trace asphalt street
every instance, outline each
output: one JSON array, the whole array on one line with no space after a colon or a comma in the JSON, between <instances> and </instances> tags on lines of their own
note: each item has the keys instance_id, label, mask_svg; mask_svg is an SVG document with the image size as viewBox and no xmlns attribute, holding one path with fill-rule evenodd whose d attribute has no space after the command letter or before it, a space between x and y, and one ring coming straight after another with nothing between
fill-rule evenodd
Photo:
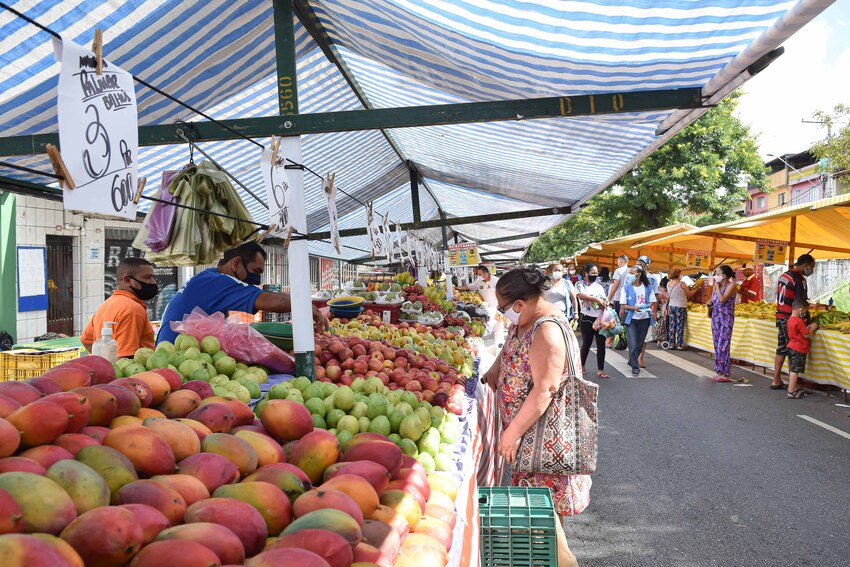
<instances>
[{"instance_id":1,"label":"asphalt street","mask_svg":"<svg viewBox=\"0 0 850 567\"><path fill-rule=\"evenodd\" d=\"M787 400L784 391L769 390L769 377L735 368L734 377L747 377L749 384L717 384L707 378L713 374L713 360L696 352L655 351L652 344L647 357L647 374L640 378L625 377L620 370L629 372L622 353L608 350L610 380L599 380L599 456L588 510L564 522L570 545L582 566L850 566L850 408L843 404L843 398L815 393L800 400ZM588 375L595 379L595 357L590 353Z\"/></svg>"}]
</instances>

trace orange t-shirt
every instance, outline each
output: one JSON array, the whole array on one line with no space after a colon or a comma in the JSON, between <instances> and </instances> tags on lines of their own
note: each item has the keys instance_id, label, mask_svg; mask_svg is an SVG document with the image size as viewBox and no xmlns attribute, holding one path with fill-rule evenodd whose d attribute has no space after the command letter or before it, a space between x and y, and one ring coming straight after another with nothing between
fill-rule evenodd
<instances>
[{"instance_id":1,"label":"orange t-shirt","mask_svg":"<svg viewBox=\"0 0 850 567\"><path fill-rule=\"evenodd\" d=\"M117 357L132 357L140 347L155 348L154 332L146 311L146 304L129 291L116 290L98 309L87 325L81 337L81 341L85 344L91 344L100 337L104 322L112 321L116 323L113 327L113 338L117 343Z\"/></svg>"}]
</instances>

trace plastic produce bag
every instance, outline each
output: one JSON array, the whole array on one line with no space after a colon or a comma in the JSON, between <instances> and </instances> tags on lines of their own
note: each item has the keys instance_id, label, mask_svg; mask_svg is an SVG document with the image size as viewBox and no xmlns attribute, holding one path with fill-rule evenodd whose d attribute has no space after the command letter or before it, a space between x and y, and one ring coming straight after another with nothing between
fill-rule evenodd
<instances>
[{"instance_id":1,"label":"plastic produce bag","mask_svg":"<svg viewBox=\"0 0 850 567\"><path fill-rule=\"evenodd\" d=\"M170 244L178 207L155 201L145 222L147 233L144 239L144 243L151 251L160 252ZM174 202L175 198L168 188L172 180L178 175L179 171L163 171L160 190L157 196L160 200L170 203Z\"/></svg>"},{"instance_id":2,"label":"plastic produce bag","mask_svg":"<svg viewBox=\"0 0 850 567\"><path fill-rule=\"evenodd\" d=\"M622 326L618 316L614 310L610 308L605 308L597 318L593 325L594 330L598 330L601 335L608 337L616 335L623 331Z\"/></svg>"},{"instance_id":3,"label":"plastic produce bag","mask_svg":"<svg viewBox=\"0 0 850 567\"><path fill-rule=\"evenodd\" d=\"M191 335L200 341L207 336L215 336L219 341L222 350L238 361L247 364L257 364L267 367L271 373L293 374L295 370L294 358L270 342L252 326L238 322L237 316L226 320L223 313L219 312L208 315L201 309L197 307L180 322L175 321L171 322L171 329L176 332Z\"/></svg>"}]
</instances>

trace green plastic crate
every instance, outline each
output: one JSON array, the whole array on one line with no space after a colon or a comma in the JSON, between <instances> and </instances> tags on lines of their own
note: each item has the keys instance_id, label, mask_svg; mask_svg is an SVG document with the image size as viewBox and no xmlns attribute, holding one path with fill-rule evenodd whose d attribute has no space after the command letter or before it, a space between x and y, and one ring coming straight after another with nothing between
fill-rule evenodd
<instances>
[{"instance_id":1,"label":"green plastic crate","mask_svg":"<svg viewBox=\"0 0 850 567\"><path fill-rule=\"evenodd\" d=\"M480 554L482 566L491 567L555 567L557 563L557 542L556 519L551 493L548 488L514 487L479 487L478 492L480 511Z\"/></svg>"}]
</instances>

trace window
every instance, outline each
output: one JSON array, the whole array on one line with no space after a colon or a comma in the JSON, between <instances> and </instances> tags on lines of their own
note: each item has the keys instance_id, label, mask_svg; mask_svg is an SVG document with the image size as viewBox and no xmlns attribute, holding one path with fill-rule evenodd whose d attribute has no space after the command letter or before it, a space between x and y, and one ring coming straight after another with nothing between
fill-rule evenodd
<instances>
[{"instance_id":1,"label":"window","mask_svg":"<svg viewBox=\"0 0 850 567\"><path fill-rule=\"evenodd\" d=\"M757 208L761 209L765 207L765 196L761 196L757 198Z\"/></svg>"},{"instance_id":2,"label":"window","mask_svg":"<svg viewBox=\"0 0 850 567\"><path fill-rule=\"evenodd\" d=\"M783 192L778 195L778 202L779 206L782 206L786 204L786 193Z\"/></svg>"}]
</instances>

